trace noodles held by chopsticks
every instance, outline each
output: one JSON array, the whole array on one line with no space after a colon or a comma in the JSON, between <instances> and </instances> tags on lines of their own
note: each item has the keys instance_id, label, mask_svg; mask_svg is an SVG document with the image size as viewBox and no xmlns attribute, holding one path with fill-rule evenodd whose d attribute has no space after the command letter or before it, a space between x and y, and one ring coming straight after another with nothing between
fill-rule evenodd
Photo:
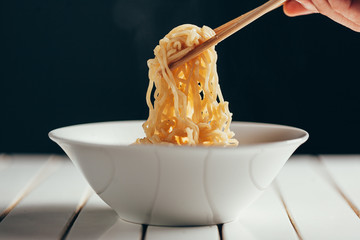
<instances>
[{"instance_id":1,"label":"noodles held by chopsticks","mask_svg":"<svg viewBox=\"0 0 360 240\"><path fill-rule=\"evenodd\" d=\"M231 145L236 146L239 142L233 138L234 133L229 129L232 117L228 107L228 102L224 101L218 81L216 66L217 55L214 46L203 52L195 58L172 70L168 67L169 63L173 62L180 58L197 46L211 37L215 34L213 30L205 26L201 28L194 25L186 24L177 27L170 31L159 43L154 50L155 58L148 60L149 74L149 84L146 96L147 104L149 108L149 116L143 127L146 137L141 139L137 139L136 143L145 144L155 144L166 143L180 145ZM155 84L154 96L154 105L151 101L151 95Z\"/></svg>"}]
</instances>

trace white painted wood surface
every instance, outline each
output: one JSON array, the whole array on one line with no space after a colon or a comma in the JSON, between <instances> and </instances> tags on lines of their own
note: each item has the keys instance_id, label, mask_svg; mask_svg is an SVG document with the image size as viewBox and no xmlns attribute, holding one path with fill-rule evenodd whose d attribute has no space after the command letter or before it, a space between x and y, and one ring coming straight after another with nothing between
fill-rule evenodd
<instances>
[{"instance_id":1,"label":"white painted wood surface","mask_svg":"<svg viewBox=\"0 0 360 240\"><path fill-rule=\"evenodd\" d=\"M51 159L44 165L45 169L35 175L35 186L31 187L32 191L27 194L9 213L0 223L0 239L56 239L61 237L75 210L87 189L87 184L83 178L68 160L57 160ZM7 185L18 176L14 174L7 181Z\"/></svg>"},{"instance_id":2,"label":"white painted wood surface","mask_svg":"<svg viewBox=\"0 0 360 240\"><path fill-rule=\"evenodd\" d=\"M61 156L37 155L12 155L0 154L0 239L127 239L131 240L198 239L230 240L243 239L360 239L360 155L352 156L295 156L287 163L272 186L257 200L250 207L245 210L237 221L219 226L191 227L168 227L146 226L126 222L118 218L115 212L90 190L84 179L67 158Z\"/></svg>"},{"instance_id":3,"label":"white painted wood surface","mask_svg":"<svg viewBox=\"0 0 360 240\"><path fill-rule=\"evenodd\" d=\"M280 191L292 219L302 238L306 239L360 239L360 219L350 207L328 178L320 161L313 157L301 157L288 162L282 170L277 179Z\"/></svg>"},{"instance_id":4,"label":"white painted wood surface","mask_svg":"<svg viewBox=\"0 0 360 240\"><path fill-rule=\"evenodd\" d=\"M297 234L292 226L282 202L278 195L277 190L274 186L271 186L261 197L246 209L243 212L238 220L228 224L224 224L223 229L223 240L242 239L271 239L274 235L274 239L281 240L281 239L288 240L297 240L298 238Z\"/></svg>"},{"instance_id":5,"label":"white painted wood surface","mask_svg":"<svg viewBox=\"0 0 360 240\"><path fill-rule=\"evenodd\" d=\"M360 219L360 175L360 156L348 155L350 156L321 156L320 158L321 162L325 165L325 168L329 175L330 179L343 197L347 200L349 204Z\"/></svg>"},{"instance_id":6,"label":"white painted wood surface","mask_svg":"<svg viewBox=\"0 0 360 240\"><path fill-rule=\"evenodd\" d=\"M36 177L49 158L49 156L8 156L2 155L0 159L0 214L4 214L13 205L23 197L27 192L29 187L31 187L31 182L35 181Z\"/></svg>"}]
</instances>

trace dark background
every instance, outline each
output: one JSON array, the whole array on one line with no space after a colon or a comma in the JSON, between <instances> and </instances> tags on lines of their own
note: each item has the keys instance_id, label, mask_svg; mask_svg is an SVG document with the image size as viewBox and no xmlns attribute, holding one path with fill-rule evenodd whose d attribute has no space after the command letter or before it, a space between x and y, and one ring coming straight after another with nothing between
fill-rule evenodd
<instances>
[{"instance_id":1,"label":"dark background","mask_svg":"<svg viewBox=\"0 0 360 240\"><path fill-rule=\"evenodd\" d=\"M0 60L0 152L51 153L61 153L60 148L48 139L47 134L51 129L74 124L102 121L145 119L148 113L145 101L145 94L148 83L146 60L153 57L153 49L161 38L177 25L191 23L201 26L206 25L214 28L265 2L265 0L192 0L176 1L154 0L120 0L116 1L66 0L14 0L1 2ZM320 15L291 18L284 15L281 9L277 9L247 27L217 46L218 57L218 71L223 94L230 105L234 120L276 123L297 126L310 132L310 140L296 152L301 153L359 153L360 119L359 69L360 65L360 34L347 29Z\"/></svg>"}]
</instances>

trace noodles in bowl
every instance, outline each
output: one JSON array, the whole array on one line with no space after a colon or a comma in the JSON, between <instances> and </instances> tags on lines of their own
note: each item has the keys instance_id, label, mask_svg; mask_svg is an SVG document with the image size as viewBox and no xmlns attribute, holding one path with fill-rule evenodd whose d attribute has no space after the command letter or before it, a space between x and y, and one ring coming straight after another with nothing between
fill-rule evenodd
<instances>
[{"instance_id":1,"label":"noodles in bowl","mask_svg":"<svg viewBox=\"0 0 360 240\"><path fill-rule=\"evenodd\" d=\"M149 84L146 97L147 104L149 108L149 116L143 127L146 137L135 141L138 143L152 144L167 143L181 145L225 145L235 146L239 143L233 138L234 134L230 129L232 115L229 110L228 102L224 101L218 81L218 75L216 69L216 65L217 55L213 46L193 59L178 67L172 70L168 67L169 63L173 62L179 59L198 45L210 38L215 34L213 30L205 26L201 28L194 25L186 24L175 28L166 35L159 43L154 50L155 58L148 61L149 71ZM154 99L154 105L151 100L154 84L156 88L153 95Z\"/></svg>"}]
</instances>

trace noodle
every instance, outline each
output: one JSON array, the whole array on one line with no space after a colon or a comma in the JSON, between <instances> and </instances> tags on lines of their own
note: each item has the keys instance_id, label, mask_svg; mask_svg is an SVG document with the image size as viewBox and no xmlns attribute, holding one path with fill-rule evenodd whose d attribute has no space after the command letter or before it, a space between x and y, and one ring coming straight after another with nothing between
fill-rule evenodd
<instances>
[{"instance_id":1,"label":"noodle","mask_svg":"<svg viewBox=\"0 0 360 240\"><path fill-rule=\"evenodd\" d=\"M231 145L236 146L239 142L233 138L234 133L230 131L231 115L228 106L228 102L224 101L220 88L216 68L217 55L214 46L203 52L195 58L172 70L168 68L169 63L176 61L194 48L214 35L214 31L206 26L200 28L194 25L186 24L177 27L170 31L159 43L154 50L155 58L148 60L149 72L149 83L146 97L146 101L149 108L149 116L143 127L146 137L141 139L137 139L136 143L147 144L153 144L166 143L180 145ZM151 95L154 90L154 105L151 101Z\"/></svg>"}]
</instances>

